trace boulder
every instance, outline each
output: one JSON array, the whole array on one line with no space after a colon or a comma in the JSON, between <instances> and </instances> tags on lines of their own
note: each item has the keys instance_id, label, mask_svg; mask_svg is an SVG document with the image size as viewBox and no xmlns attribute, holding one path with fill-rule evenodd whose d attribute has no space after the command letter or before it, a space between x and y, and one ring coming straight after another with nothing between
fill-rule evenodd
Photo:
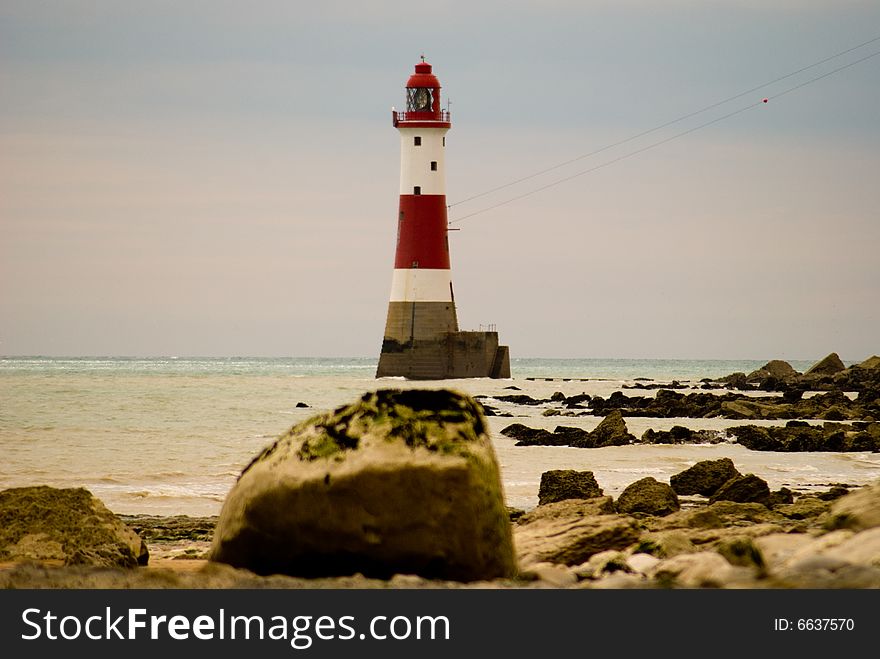
<instances>
[{"instance_id":1,"label":"boulder","mask_svg":"<svg viewBox=\"0 0 880 659\"><path fill-rule=\"evenodd\" d=\"M603 492L591 471L561 470L553 470L542 473L539 489L539 506L568 499L588 499L602 496Z\"/></svg>"},{"instance_id":2,"label":"boulder","mask_svg":"<svg viewBox=\"0 0 880 659\"><path fill-rule=\"evenodd\" d=\"M804 374L805 377L809 377L818 378L826 376L832 376L839 372L846 370L846 367L841 360L837 353L832 353L819 361L808 369Z\"/></svg>"},{"instance_id":3,"label":"boulder","mask_svg":"<svg viewBox=\"0 0 880 659\"><path fill-rule=\"evenodd\" d=\"M765 365L749 374L746 379L750 382L762 382L768 378L772 378L777 381L786 382L796 379L800 374L787 362L782 360L771 360Z\"/></svg>"},{"instance_id":4,"label":"boulder","mask_svg":"<svg viewBox=\"0 0 880 659\"><path fill-rule=\"evenodd\" d=\"M640 529L636 520L630 516L612 515L602 515L587 517L564 517L549 519L545 518L517 525L514 529L514 538L520 564L526 566L541 562L559 563L572 566L580 565L589 559L593 554L610 549L622 550L635 542L639 537Z\"/></svg>"},{"instance_id":5,"label":"boulder","mask_svg":"<svg viewBox=\"0 0 880 659\"><path fill-rule=\"evenodd\" d=\"M66 565L81 565L130 568L147 564L149 556L147 547L143 540L87 490L83 488L58 489L45 486L6 489L0 492L0 561L59 561Z\"/></svg>"},{"instance_id":6,"label":"boulder","mask_svg":"<svg viewBox=\"0 0 880 659\"><path fill-rule=\"evenodd\" d=\"M729 501L740 503L767 503L770 499L770 491L767 482L754 474L734 476L718 489L710 498L710 502Z\"/></svg>"},{"instance_id":7,"label":"boulder","mask_svg":"<svg viewBox=\"0 0 880 659\"><path fill-rule=\"evenodd\" d=\"M513 576L516 572L509 517L503 498L497 461L478 404L470 397L447 390L391 390L366 393L360 400L298 424L262 452L246 467L224 502L213 539L211 559L262 574L282 574L311 577L355 574L386 578L399 572L432 578L469 581Z\"/></svg>"},{"instance_id":8,"label":"boulder","mask_svg":"<svg viewBox=\"0 0 880 659\"><path fill-rule=\"evenodd\" d=\"M620 495L617 502L617 510L622 513L643 513L660 516L668 515L680 509L680 504L674 490L667 483L662 483L651 477L647 477L628 485Z\"/></svg>"},{"instance_id":9,"label":"boulder","mask_svg":"<svg viewBox=\"0 0 880 659\"><path fill-rule=\"evenodd\" d=\"M672 476L670 480L672 489L679 495L690 495L697 494L705 496L711 496L723 485L732 478L741 475L730 458L720 458L722 459L701 461L689 468Z\"/></svg>"},{"instance_id":10,"label":"boulder","mask_svg":"<svg viewBox=\"0 0 880 659\"><path fill-rule=\"evenodd\" d=\"M596 447L615 446L631 444L636 442L636 438L628 432L627 427L620 410L614 410L608 414L590 434L591 443Z\"/></svg>"},{"instance_id":11,"label":"boulder","mask_svg":"<svg viewBox=\"0 0 880 659\"><path fill-rule=\"evenodd\" d=\"M832 505L827 526L832 529L843 528L857 530L863 530L880 526L880 481L854 491L836 500Z\"/></svg>"}]
</instances>

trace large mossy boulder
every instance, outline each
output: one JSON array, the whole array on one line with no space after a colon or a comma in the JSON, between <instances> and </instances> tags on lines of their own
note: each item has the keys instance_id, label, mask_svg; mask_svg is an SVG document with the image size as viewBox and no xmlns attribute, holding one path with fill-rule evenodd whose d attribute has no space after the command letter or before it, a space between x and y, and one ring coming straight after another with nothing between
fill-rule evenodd
<instances>
[{"instance_id":1,"label":"large mossy boulder","mask_svg":"<svg viewBox=\"0 0 880 659\"><path fill-rule=\"evenodd\" d=\"M149 556L147 546L139 536L85 488L58 489L45 486L6 489L0 492L0 561L41 561L60 562L66 565L84 565L104 567L134 567L147 564Z\"/></svg>"},{"instance_id":2,"label":"large mossy boulder","mask_svg":"<svg viewBox=\"0 0 880 659\"><path fill-rule=\"evenodd\" d=\"M262 574L276 573L306 577L355 574L386 578L400 572L432 578L468 581L515 576L516 570L510 522L503 497L498 465L479 406L472 398L447 390L378 390L351 404L301 422L267 448L246 467L225 500L213 538L211 559Z\"/></svg>"},{"instance_id":3,"label":"large mossy boulder","mask_svg":"<svg viewBox=\"0 0 880 659\"><path fill-rule=\"evenodd\" d=\"M589 499L602 496L603 492L596 480L592 471L560 470L552 470L542 473L538 494L540 506L569 499Z\"/></svg>"},{"instance_id":4,"label":"large mossy boulder","mask_svg":"<svg viewBox=\"0 0 880 659\"><path fill-rule=\"evenodd\" d=\"M698 462L689 468L672 476L670 482L672 488L678 495L696 495L711 496L723 485L732 478L741 475L730 458L721 458L716 460L706 460Z\"/></svg>"}]
</instances>

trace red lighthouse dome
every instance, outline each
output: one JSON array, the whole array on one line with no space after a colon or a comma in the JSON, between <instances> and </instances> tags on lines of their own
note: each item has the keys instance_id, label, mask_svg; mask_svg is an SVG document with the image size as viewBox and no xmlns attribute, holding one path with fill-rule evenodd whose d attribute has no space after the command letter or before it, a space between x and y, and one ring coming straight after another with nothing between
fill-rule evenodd
<instances>
[{"instance_id":1,"label":"red lighthouse dome","mask_svg":"<svg viewBox=\"0 0 880 659\"><path fill-rule=\"evenodd\" d=\"M441 110L441 86L438 79L432 72L432 65L424 61L415 64L415 72L411 74L406 84L406 110L402 112L393 112L393 124L396 128L403 122L412 127L451 127L451 118L448 111ZM421 124L412 122L433 122Z\"/></svg>"}]
</instances>

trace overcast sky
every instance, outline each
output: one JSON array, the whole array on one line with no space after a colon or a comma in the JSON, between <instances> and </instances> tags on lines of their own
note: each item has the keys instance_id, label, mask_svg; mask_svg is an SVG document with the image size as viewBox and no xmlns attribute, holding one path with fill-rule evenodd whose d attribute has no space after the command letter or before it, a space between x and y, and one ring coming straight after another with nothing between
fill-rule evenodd
<instances>
[{"instance_id":1,"label":"overcast sky","mask_svg":"<svg viewBox=\"0 0 880 659\"><path fill-rule=\"evenodd\" d=\"M393 271L400 149L389 109L404 106L404 83L423 52L452 104L453 128L447 139L447 184L449 204L641 133L880 36L880 4L875 1L513 1L233 2L184 0L137 2L1 0L0 13L0 355L135 355L378 356ZM880 40L686 120L450 210L453 220L644 148L747 106L755 107L538 193L461 221L450 238L458 314L463 330L494 323L514 357L819 358L832 351L856 361L880 351L880 55L778 97L773 95L880 50Z\"/></svg>"}]
</instances>

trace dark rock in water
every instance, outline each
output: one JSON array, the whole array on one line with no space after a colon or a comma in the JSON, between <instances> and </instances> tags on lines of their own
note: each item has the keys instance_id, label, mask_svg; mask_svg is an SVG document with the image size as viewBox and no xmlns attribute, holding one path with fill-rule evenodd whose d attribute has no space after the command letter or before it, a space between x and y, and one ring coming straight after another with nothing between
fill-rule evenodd
<instances>
[{"instance_id":1,"label":"dark rock in water","mask_svg":"<svg viewBox=\"0 0 880 659\"><path fill-rule=\"evenodd\" d=\"M847 369L841 360L837 353L831 353L808 369L803 375L808 378L816 378L824 376L832 376Z\"/></svg>"},{"instance_id":2,"label":"dark rock in water","mask_svg":"<svg viewBox=\"0 0 880 659\"><path fill-rule=\"evenodd\" d=\"M680 504L674 490L667 483L662 483L651 477L646 477L629 485L620 495L617 502L617 510L622 513L643 513L660 516L668 515L680 509Z\"/></svg>"},{"instance_id":3,"label":"dark rock in water","mask_svg":"<svg viewBox=\"0 0 880 659\"><path fill-rule=\"evenodd\" d=\"M566 401L566 397L563 392L556 391L558 392L555 392L551 395L550 400L554 402L562 402Z\"/></svg>"},{"instance_id":4,"label":"dark rock in water","mask_svg":"<svg viewBox=\"0 0 880 659\"><path fill-rule=\"evenodd\" d=\"M561 470L552 470L542 473L538 494L539 505L543 505L557 502L568 499L588 499L602 496L603 493L591 471Z\"/></svg>"},{"instance_id":5,"label":"dark rock in water","mask_svg":"<svg viewBox=\"0 0 880 659\"><path fill-rule=\"evenodd\" d=\"M309 405L303 402L298 402L295 407L298 408L309 408Z\"/></svg>"},{"instance_id":6,"label":"dark rock in water","mask_svg":"<svg viewBox=\"0 0 880 659\"><path fill-rule=\"evenodd\" d=\"M670 481L672 489L680 495L692 495L697 494L705 496L711 496L717 492L720 487L732 479L741 475L730 458L720 458L722 459L701 461L689 468L671 477Z\"/></svg>"},{"instance_id":7,"label":"dark rock in water","mask_svg":"<svg viewBox=\"0 0 880 659\"><path fill-rule=\"evenodd\" d=\"M83 488L58 489L46 486L7 489L0 492L0 561L43 560L60 561L67 565L83 565L131 568L147 564L149 556L147 547L143 540L87 490Z\"/></svg>"},{"instance_id":8,"label":"dark rock in water","mask_svg":"<svg viewBox=\"0 0 880 659\"><path fill-rule=\"evenodd\" d=\"M656 431L652 429L645 430L641 438L641 443L648 444L683 444L687 443L712 444L726 441L726 434L724 431L704 430L699 430L695 431L682 426L675 425L668 431Z\"/></svg>"},{"instance_id":9,"label":"dark rock in water","mask_svg":"<svg viewBox=\"0 0 880 659\"><path fill-rule=\"evenodd\" d=\"M519 405L526 405L531 406L545 404L551 402L549 399L537 399L525 394L511 394L507 395L494 396L495 399L501 401Z\"/></svg>"},{"instance_id":10,"label":"dark rock in water","mask_svg":"<svg viewBox=\"0 0 880 659\"><path fill-rule=\"evenodd\" d=\"M530 428L521 424L513 424L500 432L517 440L516 446L563 446L568 445L567 440L564 436L560 436L543 429L536 429Z\"/></svg>"},{"instance_id":11,"label":"dark rock in water","mask_svg":"<svg viewBox=\"0 0 880 659\"><path fill-rule=\"evenodd\" d=\"M262 574L282 574L312 577L360 573L383 578L399 573L462 581L510 577L516 573L509 514L503 500L498 467L485 422L474 399L451 391L414 389L372 391L354 403L300 423L257 456L243 472L225 500L213 538L211 559Z\"/></svg>"},{"instance_id":12,"label":"dark rock in water","mask_svg":"<svg viewBox=\"0 0 880 659\"><path fill-rule=\"evenodd\" d=\"M567 408L574 408L583 407L583 403L588 403L593 399L590 395L584 393L576 395L565 398L564 405Z\"/></svg>"},{"instance_id":13,"label":"dark rock in water","mask_svg":"<svg viewBox=\"0 0 880 659\"><path fill-rule=\"evenodd\" d=\"M740 372L736 372L724 377L718 381L728 386L728 388L742 390L749 390L753 389L749 382L748 376L744 373Z\"/></svg>"},{"instance_id":14,"label":"dark rock in water","mask_svg":"<svg viewBox=\"0 0 880 659\"><path fill-rule=\"evenodd\" d=\"M735 437L738 443L752 450L788 452L827 452L880 451L880 437L876 437L867 432L860 432L852 425L828 423L820 427L798 422L789 422L785 427L767 426L739 426L731 428L727 431Z\"/></svg>"},{"instance_id":15,"label":"dark rock in water","mask_svg":"<svg viewBox=\"0 0 880 659\"><path fill-rule=\"evenodd\" d=\"M507 386L503 388L506 390L522 391L521 390L519 387L511 385L512 386Z\"/></svg>"},{"instance_id":16,"label":"dark rock in water","mask_svg":"<svg viewBox=\"0 0 880 659\"><path fill-rule=\"evenodd\" d=\"M557 426L554 430L553 436L562 441L564 445L585 448L593 448L596 443L591 438L591 434L587 431L581 428L565 426Z\"/></svg>"},{"instance_id":17,"label":"dark rock in water","mask_svg":"<svg viewBox=\"0 0 880 659\"><path fill-rule=\"evenodd\" d=\"M729 501L740 503L768 503L770 499L770 490L766 481L753 474L733 477L718 489L710 498L710 502Z\"/></svg>"},{"instance_id":18,"label":"dark rock in water","mask_svg":"<svg viewBox=\"0 0 880 659\"><path fill-rule=\"evenodd\" d=\"M606 416L594 430L590 434L590 440L595 447L628 445L636 442L636 438L628 432L627 427L620 410L614 410Z\"/></svg>"}]
</instances>

